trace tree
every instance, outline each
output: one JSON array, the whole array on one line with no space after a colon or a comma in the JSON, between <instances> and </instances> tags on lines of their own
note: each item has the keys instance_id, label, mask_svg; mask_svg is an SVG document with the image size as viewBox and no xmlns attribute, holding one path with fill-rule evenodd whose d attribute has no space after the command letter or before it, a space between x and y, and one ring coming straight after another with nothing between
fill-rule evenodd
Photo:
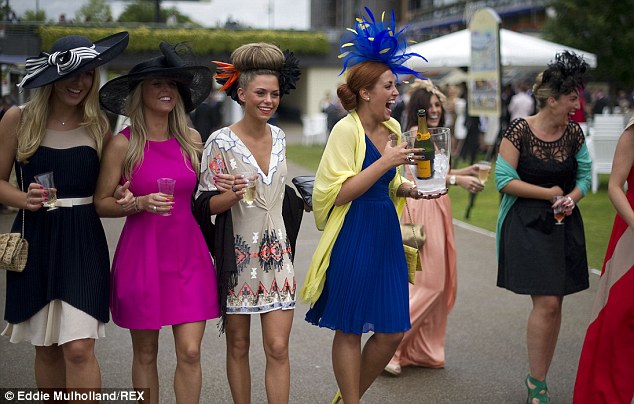
<instances>
[{"instance_id":1,"label":"tree","mask_svg":"<svg viewBox=\"0 0 634 404\"><path fill-rule=\"evenodd\" d=\"M156 8L156 0L135 0L127 6L119 17L118 22L145 22L147 23L156 22L155 12ZM160 9L160 21L164 23L170 14L174 14L178 24L187 24L190 26L198 26L187 16L182 14L174 7L167 9Z\"/></svg>"},{"instance_id":2,"label":"tree","mask_svg":"<svg viewBox=\"0 0 634 404\"><path fill-rule=\"evenodd\" d=\"M84 4L79 10L76 15L76 18L82 21L89 22L105 22L112 21L112 14L111 9L109 4L106 4L104 0L89 0L88 3Z\"/></svg>"},{"instance_id":3,"label":"tree","mask_svg":"<svg viewBox=\"0 0 634 404\"><path fill-rule=\"evenodd\" d=\"M15 14L14 10L10 7L9 3L7 2L2 1L3 4L0 7L0 21L4 21L9 20L9 17L15 15Z\"/></svg>"},{"instance_id":4,"label":"tree","mask_svg":"<svg viewBox=\"0 0 634 404\"><path fill-rule=\"evenodd\" d=\"M38 10L37 12L34 10L28 10L26 11L25 11L22 17L22 21L27 22L43 22L47 20L47 18L46 14L44 10Z\"/></svg>"},{"instance_id":5,"label":"tree","mask_svg":"<svg viewBox=\"0 0 634 404\"><path fill-rule=\"evenodd\" d=\"M621 88L634 89L634 74L632 68L634 61L634 16L631 7L631 3L623 0L552 0L550 6L554 11L554 16L548 19L545 26L545 33L548 39L573 47L594 53L597 57L597 69L591 72L593 81L605 81L609 83L612 89Z\"/></svg>"}]
</instances>

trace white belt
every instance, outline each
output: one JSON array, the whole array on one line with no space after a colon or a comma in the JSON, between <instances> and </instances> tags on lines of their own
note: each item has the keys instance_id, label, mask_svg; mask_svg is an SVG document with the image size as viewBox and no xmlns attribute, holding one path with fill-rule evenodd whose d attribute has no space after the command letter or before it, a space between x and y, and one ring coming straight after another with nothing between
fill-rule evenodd
<instances>
[{"instance_id":1,"label":"white belt","mask_svg":"<svg viewBox=\"0 0 634 404\"><path fill-rule=\"evenodd\" d=\"M89 197L77 198L65 198L57 199L55 203L56 208L57 207L71 207L79 205L84 205L93 203L93 196L87 196Z\"/></svg>"}]
</instances>

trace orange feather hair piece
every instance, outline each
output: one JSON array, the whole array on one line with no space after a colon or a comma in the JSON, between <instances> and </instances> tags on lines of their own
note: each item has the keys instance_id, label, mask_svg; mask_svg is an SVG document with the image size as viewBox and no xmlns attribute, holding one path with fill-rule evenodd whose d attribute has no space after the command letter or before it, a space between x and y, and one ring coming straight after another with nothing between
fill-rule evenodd
<instances>
[{"instance_id":1,"label":"orange feather hair piece","mask_svg":"<svg viewBox=\"0 0 634 404\"><path fill-rule=\"evenodd\" d=\"M226 80L220 90L220 91L224 91L232 86L237 80L240 74L232 64L218 61L213 61L218 67L218 73L213 77L217 79L222 79Z\"/></svg>"}]
</instances>

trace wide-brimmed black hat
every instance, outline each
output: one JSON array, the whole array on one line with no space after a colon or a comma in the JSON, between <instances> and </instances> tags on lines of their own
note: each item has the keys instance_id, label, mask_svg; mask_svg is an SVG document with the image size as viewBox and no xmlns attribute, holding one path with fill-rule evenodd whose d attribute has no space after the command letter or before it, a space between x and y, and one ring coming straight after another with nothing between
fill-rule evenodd
<instances>
[{"instance_id":1,"label":"wide-brimmed black hat","mask_svg":"<svg viewBox=\"0 0 634 404\"><path fill-rule=\"evenodd\" d=\"M63 37L54 42L50 53L41 52L39 56L27 58L25 63L26 75L17 87L30 89L44 86L66 78L73 74L89 71L110 61L124 51L128 44L129 34L124 31L93 42L85 36L79 35L71 35Z\"/></svg>"},{"instance_id":2,"label":"wide-brimmed black hat","mask_svg":"<svg viewBox=\"0 0 634 404\"><path fill-rule=\"evenodd\" d=\"M178 45L174 46L166 42L161 42L159 47L163 55L147 60L136 65L125 75L116 78L106 83L100 90L100 101L103 108L120 115L127 115L126 106L126 100L128 96L141 81L151 78L165 78L175 81L187 112L192 111L208 97L212 87L212 73L208 67L203 66L189 65L177 52Z\"/></svg>"}]
</instances>

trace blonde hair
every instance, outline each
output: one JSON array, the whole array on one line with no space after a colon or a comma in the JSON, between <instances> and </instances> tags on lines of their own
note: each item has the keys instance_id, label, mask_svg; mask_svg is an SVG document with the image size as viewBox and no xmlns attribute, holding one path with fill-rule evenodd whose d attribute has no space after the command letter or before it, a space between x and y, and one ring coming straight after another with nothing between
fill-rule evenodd
<instances>
[{"instance_id":1,"label":"blonde hair","mask_svg":"<svg viewBox=\"0 0 634 404\"><path fill-rule=\"evenodd\" d=\"M134 172L135 167L143 162L144 151L148 138L143 110L142 87L146 81L144 79L140 84L136 86L129 96L127 101L126 110L130 119L130 129L129 146L124 160L123 171L123 175L130 180ZM181 148L185 164L188 156L191 163L191 169L197 176L199 172L201 145L196 144L191 138L190 133L190 129L187 124L186 114L182 98L179 91L175 108L169 113L168 120L168 130L171 135L176 138Z\"/></svg>"},{"instance_id":2,"label":"blonde hair","mask_svg":"<svg viewBox=\"0 0 634 404\"><path fill-rule=\"evenodd\" d=\"M239 73L238 82L238 87L245 89L255 76L260 75L275 75L279 80L280 71L284 65L285 59L284 53L277 46L267 43L250 43L241 46L233 51L231 55L231 62Z\"/></svg>"},{"instance_id":3,"label":"blonde hair","mask_svg":"<svg viewBox=\"0 0 634 404\"><path fill-rule=\"evenodd\" d=\"M54 83L34 89L32 97L24 106L21 119L17 129L18 144L16 158L18 162L28 163L28 159L36 152L44 137L51 108L51 100ZM105 115L101 110L99 104L100 73L96 68L93 75L92 85L88 93L79 105L83 110L83 115L80 126L85 127L90 137L94 140L98 156L101 156L104 137L109 131L109 123Z\"/></svg>"},{"instance_id":4,"label":"blonde hair","mask_svg":"<svg viewBox=\"0 0 634 404\"><path fill-rule=\"evenodd\" d=\"M542 109L546 106L548 98L551 97L558 100L561 95L567 95L573 92L578 92L578 90L574 88L573 89L567 88L565 92L559 90L554 86L550 83L544 82L544 72L540 72L537 76L534 84L532 88L533 95L536 101L538 109Z\"/></svg>"}]
</instances>

